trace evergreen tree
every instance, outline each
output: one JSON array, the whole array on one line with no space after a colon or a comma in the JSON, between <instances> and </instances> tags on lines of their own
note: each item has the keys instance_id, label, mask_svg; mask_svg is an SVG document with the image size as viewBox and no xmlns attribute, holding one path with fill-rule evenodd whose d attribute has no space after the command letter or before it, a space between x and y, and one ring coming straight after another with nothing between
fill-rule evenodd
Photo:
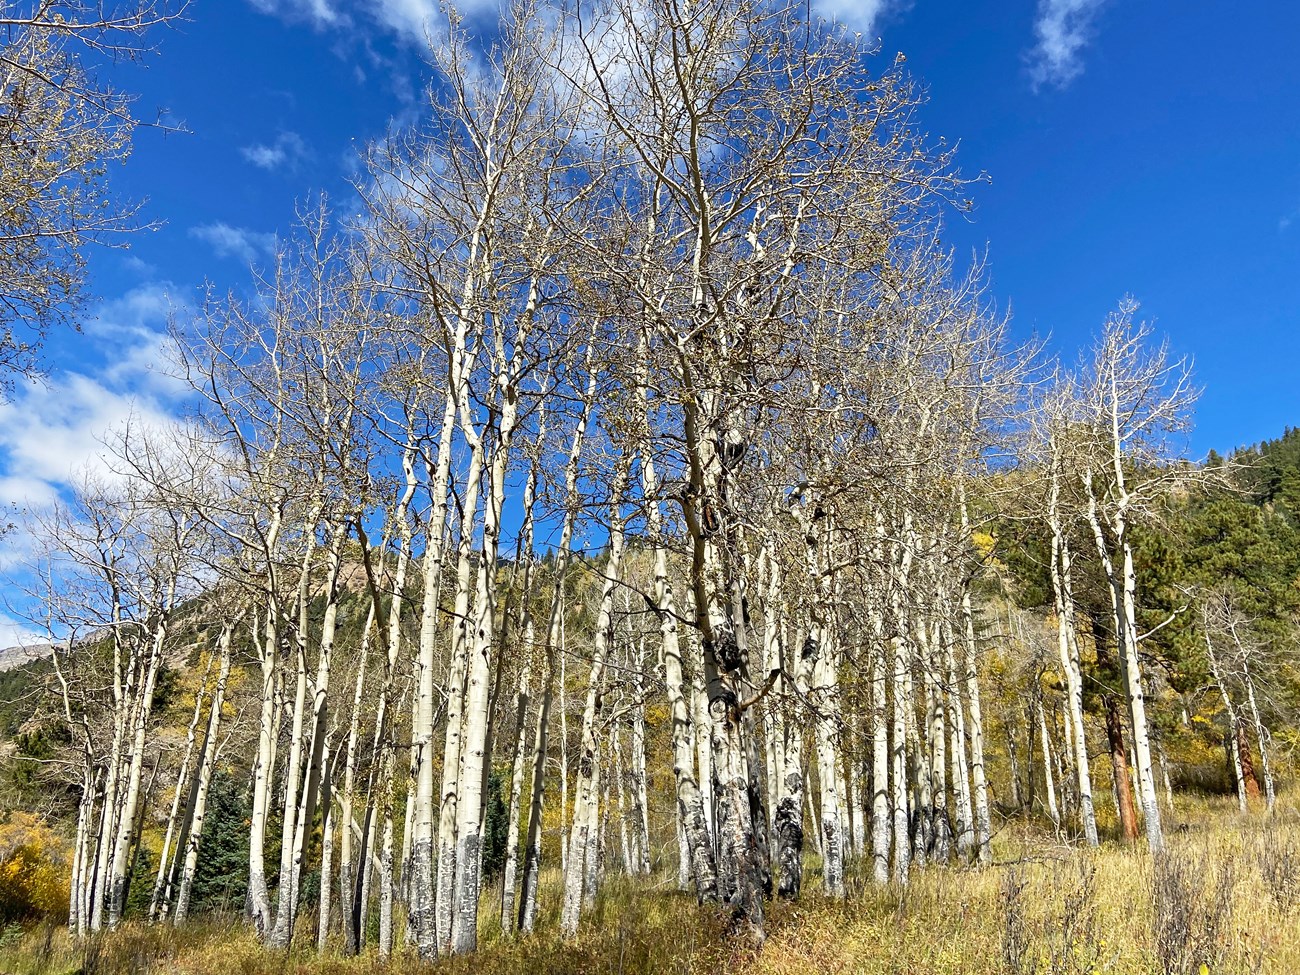
<instances>
[{"instance_id":1,"label":"evergreen tree","mask_svg":"<svg viewBox=\"0 0 1300 975\"><path fill-rule=\"evenodd\" d=\"M236 777L227 770L222 770L213 778L208 798L208 806L200 839L199 854L190 909L191 914L218 911L238 910L242 907L247 889L248 871L248 835L247 824L250 814L249 802Z\"/></svg>"},{"instance_id":2,"label":"evergreen tree","mask_svg":"<svg viewBox=\"0 0 1300 975\"><path fill-rule=\"evenodd\" d=\"M486 811L483 835L483 863L482 867L484 880L489 881L495 878L504 866L506 855L508 820L508 812L503 797L503 789L500 773L493 771L489 777L486 801Z\"/></svg>"}]
</instances>

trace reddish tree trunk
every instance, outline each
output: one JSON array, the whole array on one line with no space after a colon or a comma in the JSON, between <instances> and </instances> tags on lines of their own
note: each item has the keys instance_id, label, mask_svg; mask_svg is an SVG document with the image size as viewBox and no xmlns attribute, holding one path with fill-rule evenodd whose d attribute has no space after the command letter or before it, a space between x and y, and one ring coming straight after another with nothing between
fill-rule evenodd
<instances>
[{"instance_id":1,"label":"reddish tree trunk","mask_svg":"<svg viewBox=\"0 0 1300 975\"><path fill-rule=\"evenodd\" d=\"M1244 722L1238 721L1236 725L1236 742L1240 760L1245 789L1248 800L1255 800L1260 797L1261 791L1256 777L1249 743L1246 736Z\"/></svg>"},{"instance_id":2,"label":"reddish tree trunk","mask_svg":"<svg viewBox=\"0 0 1300 975\"><path fill-rule=\"evenodd\" d=\"M1138 836L1138 826L1122 724L1118 703L1114 696L1106 696L1106 729L1112 757L1114 786L1120 818L1121 834L1126 841L1135 841Z\"/></svg>"}]
</instances>

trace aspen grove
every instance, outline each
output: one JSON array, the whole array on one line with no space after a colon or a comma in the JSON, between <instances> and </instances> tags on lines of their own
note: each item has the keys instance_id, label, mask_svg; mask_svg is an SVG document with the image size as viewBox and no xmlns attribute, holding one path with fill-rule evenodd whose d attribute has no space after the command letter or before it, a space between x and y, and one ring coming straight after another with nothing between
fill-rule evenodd
<instances>
[{"instance_id":1,"label":"aspen grove","mask_svg":"<svg viewBox=\"0 0 1300 975\"><path fill-rule=\"evenodd\" d=\"M1040 805L1060 837L1096 847L1098 784L1113 794L1122 834L1162 850L1170 775L1155 714L1173 694L1149 648L1164 635L1188 633L1227 721L1242 810L1259 762L1271 811L1287 767L1270 749L1280 705L1266 693L1275 658L1240 599L1221 585L1149 581L1140 538L1177 503L1229 476L1178 455L1196 396L1188 371L1124 298L1076 365L1048 362L1041 348L1016 344L985 294L983 266L953 260L943 222L971 205L952 151L920 127L921 92L904 70L800 5L754 0L585 0L566 10L515 0L487 54L454 15L430 53L436 74L422 120L366 147L355 200L307 203L248 293L216 295L173 323L174 375L187 386L188 413L171 426L132 421L109 442L110 471L89 475L37 524L31 602L55 649L45 708L62 730L57 769L76 798L68 924L76 936L120 925L134 897L151 924L186 925L222 789L238 797L245 873L231 904L270 951L307 939L356 955L473 953L488 925L507 937L548 924L576 936L610 873L665 876L762 945L771 898L799 899L811 863L827 897L846 898L850 875L902 889L923 865L979 870L992 862L999 804ZM999 544L1015 536L1041 554L1047 624L1016 606ZM154 734L178 667L189 672L180 733ZM1031 648L992 667L992 646Z\"/></svg>"}]
</instances>

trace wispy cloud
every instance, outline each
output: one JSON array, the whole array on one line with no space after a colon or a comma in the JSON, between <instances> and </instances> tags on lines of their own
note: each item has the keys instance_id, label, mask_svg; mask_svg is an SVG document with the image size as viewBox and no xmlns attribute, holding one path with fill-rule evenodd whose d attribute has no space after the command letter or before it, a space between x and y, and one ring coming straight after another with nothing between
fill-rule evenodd
<instances>
[{"instance_id":1,"label":"wispy cloud","mask_svg":"<svg viewBox=\"0 0 1300 975\"><path fill-rule=\"evenodd\" d=\"M317 28L341 26L345 23L346 19L333 0L249 0L252 6L261 12L279 17L286 20L306 22Z\"/></svg>"},{"instance_id":2,"label":"wispy cloud","mask_svg":"<svg viewBox=\"0 0 1300 975\"><path fill-rule=\"evenodd\" d=\"M407 40L422 44L429 35L438 36L448 17L440 0L248 0L255 9L291 22L306 23L317 29L350 27L359 20L367 20ZM461 0L455 7L460 15L473 18L499 14L503 7L503 0ZM872 4L881 0L867 0Z\"/></svg>"},{"instance_id":3,"label":"wispy cloud","mask_svg":"<svg viewBox=\"0 0 1300 975\"><path fill-rule=\"evenodd\" d=\"M192 227L189 232L190 236L209 244L219 259L227 257L238 259L249 264L259 257L273 253L276 239L274 234L257 232L245 228L235 227L222 222Z\"/></svg>"},{"instance_id":4,"label":"wispy cloud","mask_svg":"<svg viewBox=\"0 0 1300 975\"><path fill-rule=\"evenodd\" d=\"M1031 80L1036 89L1046 86L1065 87L1083 72L1082 53L1093 37L1095 18L1107 0L1039 0L1034 29L1036 44L1029 55Z\"/></svg>"},{"instance_id":5,"label":"wispy cloud","mask_svg":"<svg viewBox=\"0 0 1300 975\"><path fill-rule=\"evenodd\" d=\"M123 258L123 266L129 271L141 277L145 278L153 276L157 269L155 266L134 255L128 255Z\"/></svg>"},{"instance_id":6,"label":"wispy cloud","mask_svg":"<svg viewBox=\"0 0 1300 975\"><path fill-rule=\"evenodd\" d=\"M279 134L275 140L268 144L255 144L243 147L239 150L244 159L256 167L270 171L285 167L293 169L310 154L303 139L295 132L287 131Z\"/></svg>"},{"instance_id":7,"label":"wispy cloud","mask_svg":"<svg viewBox=\"0 0 1300 975\"><path fill-rule=\"evenodd\" d=\"M911 5L909 0L815 0L812 7L818 15L842 24L851 29L870 37L877 28L883 16Z\"/></svg>"},{"instance_id":8,"label":"wispy cloud","mask_svg":"<svg viewBox=\"0 0 1300 975\"><path fill-rule=\"evenodd\" d=\"M49 636L34 629L28 624L15 620L0 612L0 648L12 648L35 647L48 642ZM19 665L29 659L34 659L45 654L34 650L30 656L20 653L10 653L0 659L0 670Z\"/></svg>"},{"instance_id":9,"label":"wispy cloud","mask_svg":"<svg viewBox=\"0 0 1300 975\"><path fill-rule=\"evenodd\" d=\"M381 0L368 5L374 17L380 23L398 33L416 40L423 40L438 24L443 17L439 11L439 5L431 0ZM466 12L472 12L473 8L486 5L472 2L466 5Z\"/></svg>"},{"instance_id":10,"label":"wispy cloud","mask_svg":"<svg viewBox=\"0 0 1300 975\"><path fill-rule=\"evenodd\" d=\"M129 425L135 431L160 431L179 425L190 387L170 376L171 355L167 327L170 318L188 308L171 284L154 281L136 287L94 309L76 343L76 367L53 371L45 381L19 384L11 400L0 403L0 526L12 522L16 526L0 535L0 648L47 640L27 622L29 608L30 565L39 558L42 544L37 527L52 505L85 475L110 484L122 476L108 446ZM0 669L16 660L13 654L0 654Z\"/></svg>"},{"instance_id":11,"label":"wispy cloud","mask_svg":"<svg viewBox=\"0 0 1300 975\"><path fill-rule=\"evenodd\" d=\"M173 339L167 328L174 315L183 315L188 309L188 303L176 295L173 287L164 283L148 283L102 304L95 319L85 326L85 333L114 351L100 375L102 380L119 389L131 389L160 400L171 401L188 391L188 385L176 376L172 367L176 364Z\"/></svg>"},{"instance_id":12,"label":"wispy cloud","mask_svg":"<svg viewBox=\"0 0 1300 975\"><path fill-rule=\"evenodd\" d=\"M99 307L97 316L85 326L86 341L98 353L96 361L51 375L46 381L23 384L10 401L0 403L0 505L40 510L55 500L79 470L107 471L105 437L129 421L153 428L171 424L186 387L169 376L169 341L166 330L168 318L184 304L174 299L169 285L151 282ZM21 540L6 537L5 548Z\"/></svg>"}]
</instances>

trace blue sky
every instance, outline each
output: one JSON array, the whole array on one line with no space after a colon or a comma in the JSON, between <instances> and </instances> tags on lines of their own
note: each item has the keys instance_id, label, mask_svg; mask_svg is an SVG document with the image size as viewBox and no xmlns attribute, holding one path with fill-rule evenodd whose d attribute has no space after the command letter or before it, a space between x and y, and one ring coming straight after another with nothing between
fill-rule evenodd
<instances>
[{"instance_id":1,"label":"blue sky","mask_svg":"<svg viewBox=\"0 0 1300 975\"><path fill-rule=\"evenodd\" d=\"M1131 292L1178 352L1193 357L1203 394L1190 447L1197 456L1270 437L1300 420L1295 364L1300 357L1300 135L1300 4L1172 4L1135 0L813 0L815 9L880 40L882 70L899 50L930 94L919 120L934 136L961 143L957 160L968 175L987 173L991 180L973 188L976 211L950 220L949 239L962 253L988 248L992 299L1012 312L1016 337L1051 336L1051 348L1071 362L1120 296ZM48 384L20 389L13 403L0 405L0 503L38 506L54 496L72 468L94 460L99 434L131 413L162 417L178 408L178 388L152 368L167 314L195 303L206 280L220 290L247 286L247 264L265 260L276 234L289 229L296 204L322 189L346 212L359 149L389 126L418 118L428 71L421 57L426 22L438 30L435 0L194 0L187 23L157 35L158 57L112 70L114 84L139 93L141 116L165 108L190 134L141 130L132 159L112 176L118 193L146 201L145 215L164 226L133 238L130 251L100 249L90 256L94 305L83 334L53 337ZM473 23L495 20L495 0L476 0L466 9Z\"/></svg>"}]
</instances>

